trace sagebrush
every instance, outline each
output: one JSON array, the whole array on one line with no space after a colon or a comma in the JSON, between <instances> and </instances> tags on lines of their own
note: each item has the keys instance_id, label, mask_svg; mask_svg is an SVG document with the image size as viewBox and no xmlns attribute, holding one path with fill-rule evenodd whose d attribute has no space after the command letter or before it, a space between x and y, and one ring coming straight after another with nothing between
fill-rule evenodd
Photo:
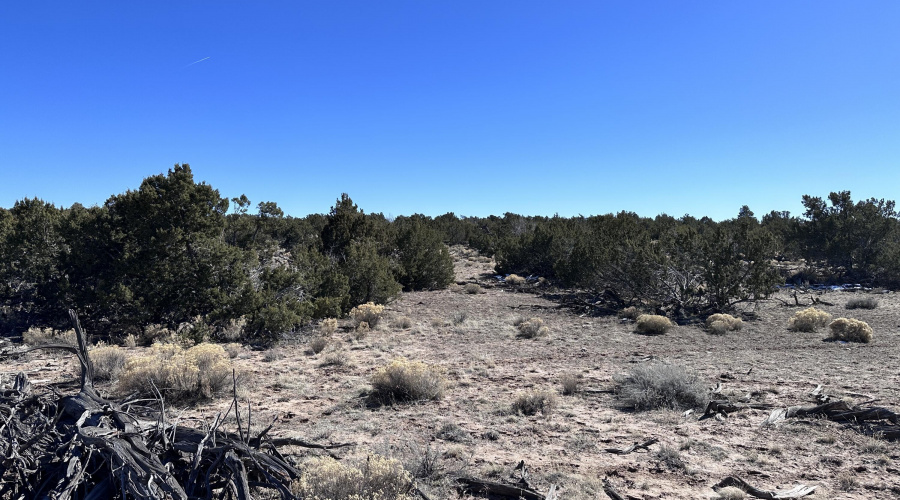
<instances>
[{"instance_id":1,"label":"sagebrush","mask_svg":"<svg viewBox=\"0 0 900 500\"><path fill-rule=\"evenodd\" d=\"M300 478L291 484L291 492L301 498L320 500L400 500L412 499L407 494L412 487L412 475L403 468L402 463L398 460L378 455L370 455L364 463L352 464L340 462L330 457L313 458L305 464Z\"/></svg>"},{"instance_id":2,"label":"sagebrush","mask_svg":"<svg viewBox=\"0 0 900 500\"><path fill-rule=\"evenodd\" d=\"M869 295L864 297L853 297L848 300L845 306L848 309L874 309L878 307L879 303L878 299Z\"/></svg>"},{"instance_id":3,"label":"sagebrush","mask_svg":"<svg viewBox=\"0 0 900 500\"><path fill-rule=\"evenodd\" d=\"M125 364L119 379L119 388L124 392L136 392L144 395L153 396L153 385L169 399L178 402L187 402L210 398L226 389L232 383L232 367L229 356L219 344L201 343L186 350L176 344L154 344L149 355L130 358Z\"/></svg>"},{"instance_id":4,"label":"sagebrush","mask_svg":"<svg viewBox=\"0 0 900 500\"><path fill-rule=\"evenodd\" d=\"M520 322L516 321L516 326L519 332L519 337L530 338L535 338L544 336L549 333L549 328L545 326L543 321L541 318L534 317Z\"/></svg>"},{"instance_id":5,"label":"sagebrush","mask_svg":"<svg viewBox=\"0 0 900 500\"><path fill-rule=\"evenodd\" d=\"M358 327L363 322L367 323L368 327L374 329L380 320L384 312L384 306L369 302L355 307L349 313L352 320L353 320L354 326Z\"/></svg>"},{"instance_id":6,"label":"sagebrush","mask_svg":"<svg viewBox=\"0 0 900 500\"><path fill-rule=\"evenodd\" d=\"M678 365L657 361L636 366L628 374L615 377L617 396L625 407L640 411L658 409L671 409L678 410L694 408L705 405L709 395L706 386L697 375Z\"/></svg>"},{"instance_id":7,"label":"sagebrush","mask_svg":"<svg viewBox=\"0 0 900 500\"><path fill-rule=\"evenodd\" d=\"M556 405L556 396L552 392L542 391L532 391L526 393L520 394L511 405L511 412L529 416L539 413L548 417Z\"/></svg>"},{"instance_id":8,"label":"sagebrush","mask_svg":"<svg viewBox=\"0 0 900 500\"><path fill-rule=\"evenodd\" d=\"M94 379L98 381L114 380L118 377L125 365L127 356L123 349L113 345L111 346L99 346L89 351L89 357L93 366Z\"/></svg>"}]
</instances>

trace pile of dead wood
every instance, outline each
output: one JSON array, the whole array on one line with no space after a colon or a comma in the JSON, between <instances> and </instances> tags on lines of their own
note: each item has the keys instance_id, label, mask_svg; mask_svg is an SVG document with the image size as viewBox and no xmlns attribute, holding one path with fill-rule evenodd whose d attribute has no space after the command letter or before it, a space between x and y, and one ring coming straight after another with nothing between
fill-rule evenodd
<instances>
[{"instance_id":1,"label":"pile of dead wood","mask_svg":"<svg viewBox=\"0 0 900 500\"><path fill-rule=\"evenodd\" d=\"M0 393L0 453L4 454L0 467L0 498L104 499L109 498L165 499L224 498L250 499L252 490L269 490L269 497L295 498L290 489L291 482L299 477L300 471L276 449L276 445L296 445L329 448L291 440L271 440L266 437L271 425L259 434L251 437L249 421L243 428L235 398L225 415L219 414L212 425L203 429L182 427L166 422L163 408L156 421L142 420L126 407L103 398L94 387L92 365L88 355L84 334L74 313L70 311L77 335L78 346L50 346L72 352L81 363L81 384L78 394L63 396L51 388L33 389L25 374L18 374L12 387ZM222 431L221 424L234 407L238 433Z\"/></svg>"}]
</instances>

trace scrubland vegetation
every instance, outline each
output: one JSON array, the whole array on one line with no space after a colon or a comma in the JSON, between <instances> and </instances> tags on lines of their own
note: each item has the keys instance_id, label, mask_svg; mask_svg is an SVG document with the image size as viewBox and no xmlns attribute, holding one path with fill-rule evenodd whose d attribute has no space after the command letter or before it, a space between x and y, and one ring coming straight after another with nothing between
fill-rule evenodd
<instances>
[{"instance_id":1,"label":"scrubland vegetation","mask_svg":"<svg viewBox=\"0 0 900 500\"><path fill-rule=\"evenodd\" d=\"M747 207L727 221L661 215L651 219L627 213L571 218L506 215L501 217L413 216L392 219L364 212L343 194L327 214L286 217L273 201L252 205L244 195L229 199L194 179L188 165L177 165L165 175L149 176L138 189L110 197L102 206L59 208L34 198L0 210L0 330L30 346L76 343L64 312L74 307L97 344L90 352L96 378L116 394L163 399L182 408L198 408L249 389L275 416L292 415L297 407L324 422L341 418L315 431L325 442L334 433L366 442L343 460L319 456L302 461L302 474L288 486L294 496L319 499L414 498L414 484L452 491L447 478L477 474L503 483L522 452L540 472L540 484L563 484L568 498L602 498L603 487L591 474L665 473L667 481L696 485L721 462L743 472L749 463L774 475L776 447L758 439L770 430L719 413L707 429L694 418L713 400L756 405L757 417L774 397L785 407L797 403L796 379L827 382L868 357L858 349L888 349L887 316L894 304L861 292L835 305L804 288L811 283L855 282L889 288L900 284L900 230L893 202L873 199L853 203L848 192L833 193L825 200L805 195L803 216L774 211L758 220ZM665 441L650 453L610 467L601 440L636 443L648 434ZM397 438L413 432L424 442L372 451L377 439ZM887 450L862 443L878 455L864 466L881 472L896 458ZM830 351L796 376L787 365L817 349ZM801 286L801 299L776 290L785 281ZM740 457L721 439L741 431ZM744 498L743 489L718 488L718 498ZM799 441L792 446L829 450L824 442ZM769 340L789 353L772 361ZM585 458L587 474L565 466ZM832 488L858 489L850 476ZM665 488L626 483L657 495ZM848 376L839 387L863 391ZM799 309L802 297L815 307Z\"/></svg>"}]
</instances>

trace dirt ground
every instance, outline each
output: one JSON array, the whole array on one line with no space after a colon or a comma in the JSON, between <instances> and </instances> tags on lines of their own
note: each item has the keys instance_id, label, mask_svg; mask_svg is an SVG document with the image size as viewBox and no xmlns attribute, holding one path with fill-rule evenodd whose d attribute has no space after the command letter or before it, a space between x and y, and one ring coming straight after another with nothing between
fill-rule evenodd
<instances>
[{"instance_id":1,"label":"dirt ground","mask_svg":"<svg viewBox=\"0 0 900 500\"><path fill-rule=\"evenodd\" d=\"M386 319L361 340L344 320L325 351L314 355L308 346L312 331L265 352L244 348L233 361L244 376L239 394L245 407L250 404L254 429L260 430L278 416L272 435L300 437L322 443L355 443L333 453L342 458L364 457L373 452L391 455L423 470L422 489L435 498L459 498L451 480L458 475L513 482L514 467L524 460L532 486L544 492L554 483L563 499L605 498L601 481L605 479L629 499L719 499L711 487L727 476L736 476L761 489L788 489L802 484L818 486L809 499L900 499L899 444L868 436L851 427L817 418L790 418L776 427L760 427L770 410L744 410L720 419L697 420L702 408L689 415L667 410L636 412L623 409L613 390L615 377L648 360L662 360L687 367L731 399L770 403L778 407L814 403L809 393L820 384L826 393L858 403L870 402L900 412L900 297L895 293L879 295L878 308L846 310L846 300L865 292L821 292L815 297L835 305L818 306L834 316L866 320L876 333L872 344L825 342L826 332L800 333L787 330L788 319L800 309L774 299L744 308L756 314L740 331L712 336L699 325L682 325L661 336L635 334L633 322L613 316L580 315L536 294L492 281L490 260L456 248L457 282L481 284L480 293L469 293L461 283L443 291L407 293L387 306ZM365 397L373 371L400 356L443 367L450 384L441 400L371 408ZM51 383L75 377L74 364L64 355L42 353L0 366L0 376L6 384L17 371L24 371L37 383ZM534 391L556 393L556 405L548 415L526 416L509 411L517 396ZM170 417L189 425L193 419L210 420L228 407L230 395L198 406L170 409ZM514 319L540 317L551 331L535 340L517 337ZM651 438L660 440L647 451L615 456L606 448L624 448ZM573 395L561 395L563 376L580 377L579 391ZM301 462L315 450L287 449ZM784 291L776 297L793 303Z\"/></svg>"}]
</instances>

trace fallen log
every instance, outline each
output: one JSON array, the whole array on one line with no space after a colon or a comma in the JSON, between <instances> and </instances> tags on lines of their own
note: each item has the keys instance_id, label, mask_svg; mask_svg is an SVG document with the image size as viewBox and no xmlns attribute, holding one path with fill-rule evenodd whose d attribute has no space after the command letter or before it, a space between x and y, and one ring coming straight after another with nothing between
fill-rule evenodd
<instances>
[{"instance_id":1,"label":"fallen log","mask_svg":"<svg viewBox=\"0 0 900 500\"><path fill-rule=\"evenodd\" d=\"M855 425L860 431L889 440L900 440L900 415L887 408L881 407L865 407L853 406L843 400L836 400L813 406L794 406L786 408L775 409L763 422L762 426L775 425L788 418L800 418L814 416L822 416L831 421Z\"/></svg>"},{"instance_id":2,"label":"fallen log","mask_svg":"<svg viewBox=\"0 0 900 500\"><path fill-rule=\"evenodd\" d=\"M535 500L546 500L546 496L534 490L516 486L482 480L474 478L463 477L458 479L459 487L460 491L465 494L488 495L503 497L512 499Z\"/></svg>"},{"instance_id":3,"label":"fallen log","mask_svg":"<svg viewBox=\"0 0 900 500\"><path fill-rule=\"evenodd\" d=\"M753 497L765 500L794 499L809 495L814 492L817 486L800 485L789 490L780 491L772 490L772 491L755 488L739 478L729 476L712 487L716 491L726 487L737 487Z\"/></svg>"},{"instance_id":4,"label":"fallen log","mask_svg":"<svg viewBox=\"0 0 900 500\"><path fill-rule=\"evenodd\" d=\"M18 375L11 387L0 393L0 449L4 450L5 460L0 461L0 498L42 498L98 500L110 498L165 499L182 500L219 497L246 499L258 497L256 490L268 490L283 499L295 499L290 486L301 473L277 451L276 444L302 446L326 450L347 446L351 443L324 445L297 440L270 439L267 435L271 425L254 437L249 434L250 422L236 434L221 430L222 415L206 430L167 424L160 396L160 416L155 422L141 421L120 405L101 396L94 386L93 369L82 328L74 311L69 312L76 332L77 346L64 345L42 346L25 350L60 349L73 353L81 364L80 387L78 393L65 396L30 383L24 374ZM233 409L237 411L236 397L225 416ZM19 355L21 351L3 355Z\"/></svg>"}]
</instances>

